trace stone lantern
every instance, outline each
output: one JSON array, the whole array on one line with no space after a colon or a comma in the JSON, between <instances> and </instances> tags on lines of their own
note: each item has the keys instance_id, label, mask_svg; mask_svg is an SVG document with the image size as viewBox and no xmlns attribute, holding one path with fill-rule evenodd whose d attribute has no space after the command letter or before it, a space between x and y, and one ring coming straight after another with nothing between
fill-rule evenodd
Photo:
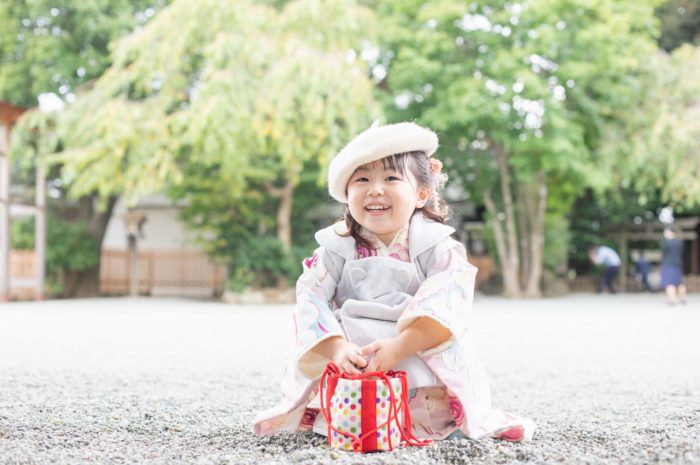
<instances>
[{"instance_id":1,"label":"stone lantern","mask_svg":"<svg viewBox=\"0 0 700 465\"><path fill-rule=\"evenodd\" d=\"M122 217L125 223L127 235L129 263L129 295L134 297L139 295L139 289L140 271L137 240L143 238L143 226L146 221L146 217L143 212L136 210L128 210Z\"/></svg>"}]
</instances>

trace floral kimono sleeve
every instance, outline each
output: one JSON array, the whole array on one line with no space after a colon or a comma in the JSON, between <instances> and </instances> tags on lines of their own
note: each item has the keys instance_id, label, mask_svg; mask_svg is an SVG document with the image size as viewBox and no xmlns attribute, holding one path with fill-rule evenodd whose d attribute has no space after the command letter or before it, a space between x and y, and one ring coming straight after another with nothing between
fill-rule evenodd
<instances>
[{"instance_id":1,"label":"floral kimono sleeve","mask_svg":"<svg viewBox=\"0 0 700 465\"><path fill-rule=\"evenodd\" d=\"M313 256L303 261L303 273L298 279L296 288L297 300L293 316L296 342L293 350L288 357L281 383L282 397L281 403L256 415L253 422L255 434L269 434L280 431L308 430L318 412L305 408L316 394L317 381L329 360L311 351L318 343L332 336L345 336L333 312L333 302L342 264L341 259L322 247L315 251Z\"/></svg>"},{"instance_id":2,"label":"floral kimono sleeve","mask_svg":"<svg viewBox=\"0 0 700 465\"><path fill-rule=\"evenodd\" d=\"M303 261L304 272L297 281L296 290L297 303L294 312L294 318L296 338L294 357L296 361L296 366L304 376L314 379L320 375L330 360L311 351L315 346L326 339L335 336L345 337L344 333L333 312L333 301L339 276L339 271L335 265L330 252L321 247L315 251L313 256Z\"/></svg>"},{"instance_id":3,"label":"floral kimono sleeve","mask_svg":"<svg viewBox=\"0 0 700 465\"><path fill-rule=\"evenodd\" d=\"M419 355L428 355L444 350L460 339L467 329L472 307L476 268L467 261L465 251L462 245L453 241L453 246L445 249L436 256L426 273L426 279L419 288L411 302L401 316L397 324L397 332L401 331L418 317L430 317L452 332L450 339L436 347L419 353Z\"/></svg>"}]
</instances>

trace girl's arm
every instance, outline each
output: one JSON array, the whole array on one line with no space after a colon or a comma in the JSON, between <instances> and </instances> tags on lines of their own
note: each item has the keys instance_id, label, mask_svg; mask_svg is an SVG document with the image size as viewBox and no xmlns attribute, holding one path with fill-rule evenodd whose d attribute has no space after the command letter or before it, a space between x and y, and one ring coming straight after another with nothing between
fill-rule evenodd
<instances>
[{"instance_id":1,"label":"girl's arm","mask_svg":"<svg viewBox=\"0 0 700 465\"><path fill-rule=\"evenodd\" d=\"M297 281L296 288L297 302L293 313L296 344L293 357L295 369L299 370L307 377L313 379L320 375L328 362L333 360L325 356L327 351L317 352L316 347L331 339L342 338L343 331L331 309L337 283L337 274L332 262L323 248L319 248L315 251L313 256L303 261L303 272Z\"/></svg>"},{"instance_id":2,"label":"girl's arm","mask_svg":"<svg viewBox=\"0 0 700 465\"><path fill-rule=\"evenodd\" d=\"M422 351L428 350L443 344L451 338L451 331L429 317L418 317L411 323L395 338L378 340L362 348L362 355L373 355L365 371L390 370L403 359Z\"/></svg>"},{"instance_id":3,"label":"girl's arm","mask_svg":"<svg viewBox=\"0 0 700 465\"><path fill-rule=\"evenodd\" d=\"M419 317L404 329L397 337L397 341L404 349L404 357L410 356L422 351L428 350L438 346L449 340L452 332L431 318L425 317Z\"/></svg>"},{"instance_id":4,"label":"girl's arm","mask_svg":"<svg viewBox=\"0 0 700 465\"><path fill-rule=\"evenodd\" d=\"M453 246L443 249L429 267L426 274L427 278L418 290L414 298L397 322L397 337L390 339L380 340L363 347L363 355L373 355L367 370L379 369L384 370L391 369L402 359L414 354L423 355L444 350L461 337L467 327L472 304L474 281L476 270L466 259L466 252L461 244L452 241Z\"/></svg>"}]
</instances>

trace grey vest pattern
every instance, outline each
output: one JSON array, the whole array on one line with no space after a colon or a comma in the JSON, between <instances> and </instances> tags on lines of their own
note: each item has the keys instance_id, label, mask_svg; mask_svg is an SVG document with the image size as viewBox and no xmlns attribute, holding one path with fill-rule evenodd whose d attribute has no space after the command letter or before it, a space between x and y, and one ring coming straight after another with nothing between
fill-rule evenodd
<instances>
[{"instance_id":1,"label":"grey vest pattern","mask_svg":"<svg viewBox=\"0 0 700 465\"><path fill-rule=\"evenodd\" d=\"M426 276L434 260L441 252L453 247L458 243L449 237L454 232L453 228L424 218L419 212L411 220L408 240L411 262L404 262L395 258L378 256L356 259L355 240L351 237L340 237L337 232L343 233L347 229L343 223L338 223L320 231L315 236L318 243L329 251L325 265L337 282L335 301L338 308L335 314L348 340L361 347L379 339L396 337L396 323L415 295ZM401 361L395 369L408 372L409 388L441 384L419 356L414 355Z\"/></svg>"}]
</instances>

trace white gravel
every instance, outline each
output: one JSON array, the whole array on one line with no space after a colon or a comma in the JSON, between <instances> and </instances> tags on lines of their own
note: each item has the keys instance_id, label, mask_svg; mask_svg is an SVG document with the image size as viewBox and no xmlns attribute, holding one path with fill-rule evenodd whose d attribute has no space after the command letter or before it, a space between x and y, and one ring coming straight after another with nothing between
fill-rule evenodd
<instances>
[{"instance_id":1,"label":"white gravel","mask_svg":"<svg viewBox=\"0 0 700 465\"><path fill-rule=\"evenodd\" d=\"M495 441L447 441L425 448L366 455L329 451L322 437L313 435L283 434L270 437L254 437L250 423L256 411L275 404L284 359L292 343L290 306L236 306L222 303L168 299L103 299L0 304L0 464L318 464L462 464L700 464L700 295L691 295L688 305L671 307L659 295L576 295L558 299L515 301L477 296L475 318L477 343L490 375L494 405L533 418L540 426L533 443L513 444Z\"/></svg>"}]
</instances>

